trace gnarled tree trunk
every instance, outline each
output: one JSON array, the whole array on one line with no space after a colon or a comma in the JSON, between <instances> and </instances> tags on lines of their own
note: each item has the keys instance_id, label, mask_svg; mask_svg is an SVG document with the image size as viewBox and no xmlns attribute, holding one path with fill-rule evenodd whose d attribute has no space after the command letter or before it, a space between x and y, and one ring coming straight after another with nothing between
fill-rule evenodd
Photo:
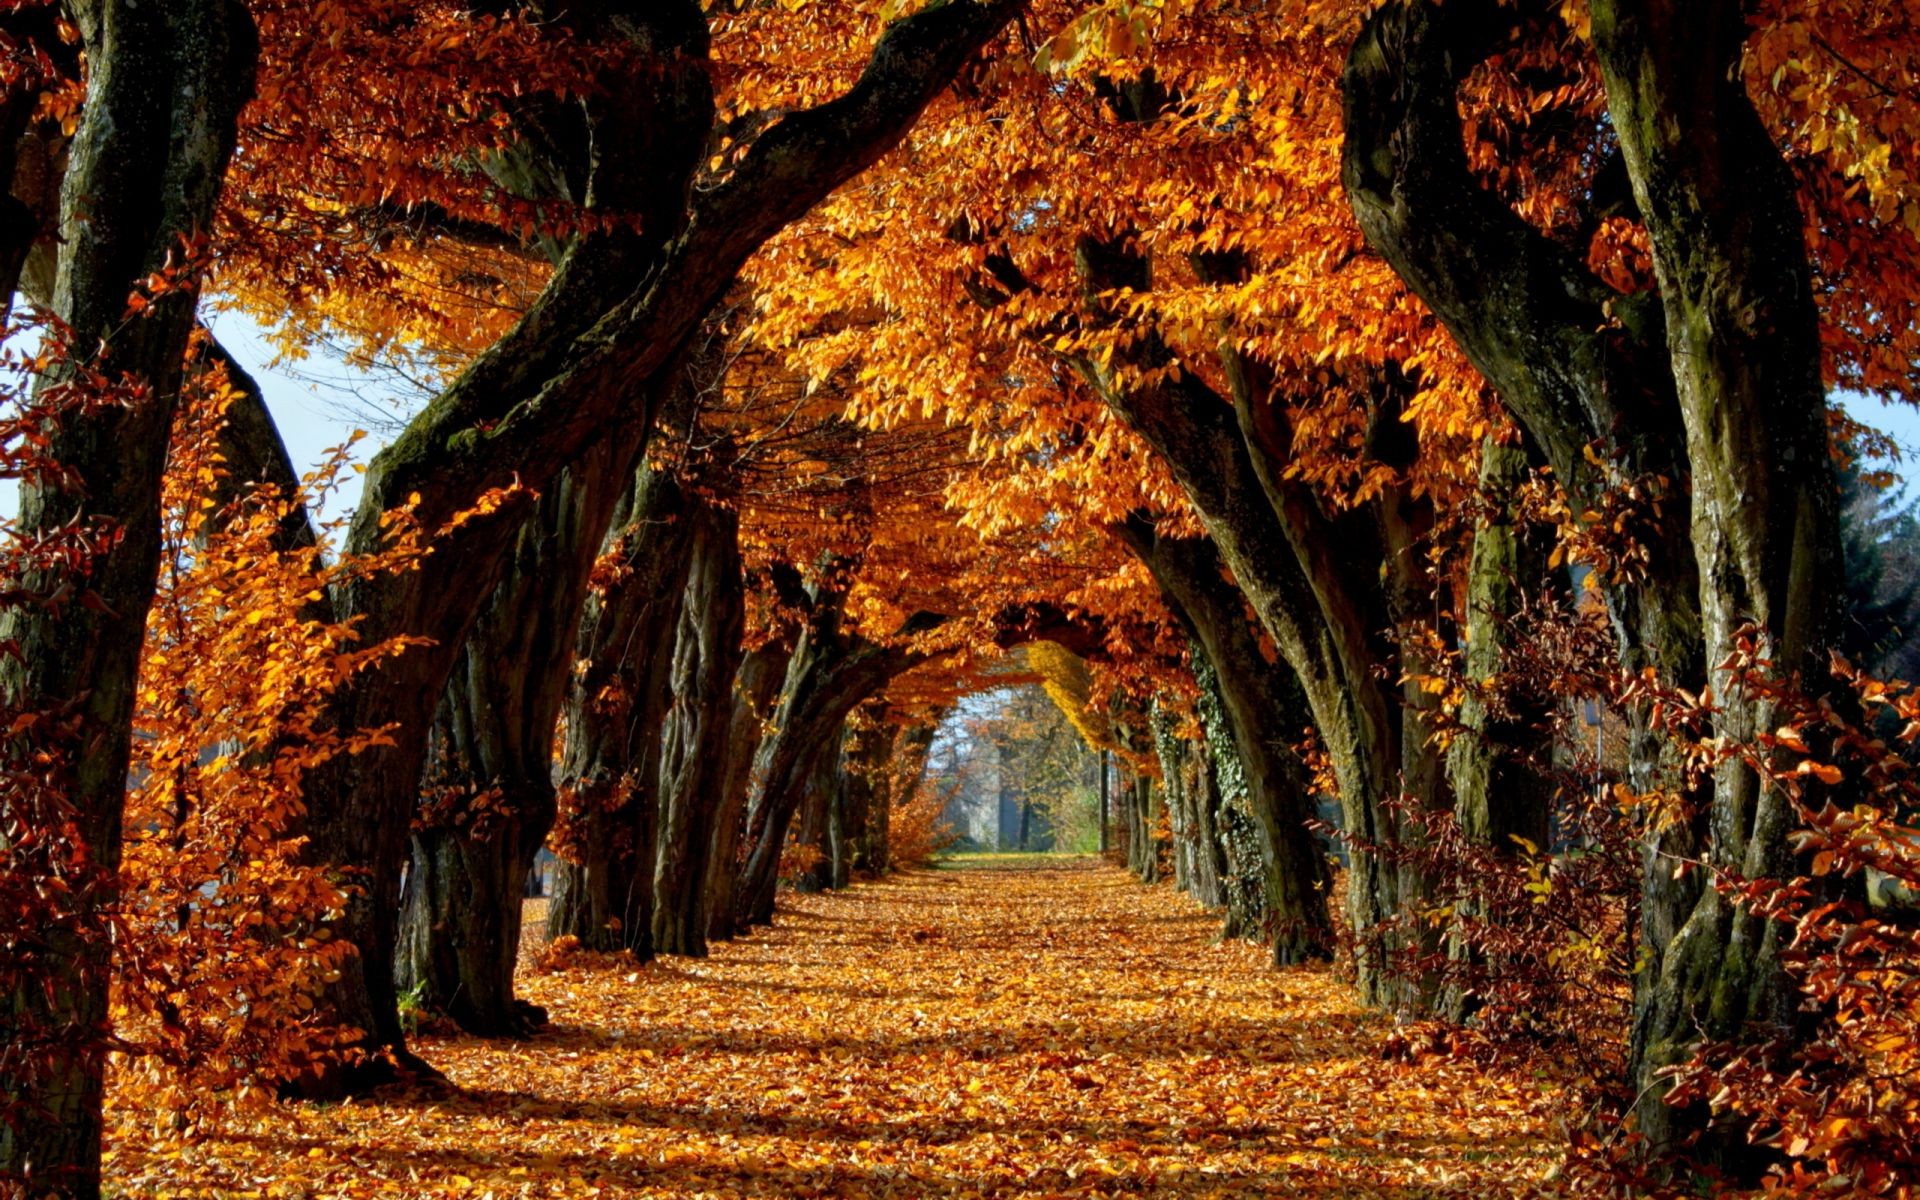
<instances>
[{"instance_id":1,"label":"gnarled tree trunk","mask_svg":"<svg viewBox=\"0 0 1920 1200\"><path fill-rule=\"evenodd\" d=\"M576 643L592 570L640 446L629 436L602 441L557 481L524 524L503 577L483 607L450 679L430 737L421 803L415 816L394 967L397 987L426 1010L444 1013L469 1032L484 1036L523 1035L544 1017L535 1007L515 1003L513 990L525 879L557 813L552 777L552 738L574 666Z\"/></svg>"},{"instance_id":2,"label":"gnarled tree trunk","mask_svg":"<svg viewBox=\"0 0 1920 1200\"><path fill-rule=\"evenodd\" d=\"M1832 609L1837 501L1825 448L1817 323L1793 182L1745 93L1738 62L1746 27L1739 3L1608 0L1595 4L1592 22L1616 134L1651 245L1659 288L1637 297L1618 294L1474 179L1464 154L1457 94L1462 79L1508 39L1524 14L1494 0L1395 0L1371 15L1347 60L1344 182L1365 235L1454 334L1579 502L1600 504L1614 479L1688 481L1638 532L1649 557L1644 580L1608 591L1627 666L1694 691L1711 684L1720 707L1714 733L1738 740L1767 727L1766 708L1732 689L1720 665L1748 620L1774 668L1817 680ZM1637 973L1633 1064L1642 1130L1659 1146L1678 1135L1655 1074L1701 1037L1732 1036L1750 1021L1784 1024L1789 1015L1777 962L1776 930L1733 911L1700 873L1673 869L1684 858L1758 877L1782 873L1788 812L1735 763L1704 789L1686 793L1677 756L1639 712L1629 757L1635 787L1680 789L1694 817L1665 823L1647 836L1641 935L1651 961ZM1609 451L1605 467L1586 458L1595 443Z\"/></svg>"},{"instance_id":3,"label":"gnarled tree trunk","mask_svg":"<svg viewBox=\"0 0 1920 1200\"><path fill-rule=\"evenodd\" d=\"M658 953L704 957L707 947L709 875L726 871L726 863L716 860L717 826L726 807L723 793L735 700L732 687L742 660L740 642L744 627L744 597L737 514L697 497L691 510L691 561L674 653L671 686L673 699L663 736L659 793L662 810L655 881L654 944Z\"/></svg>"},{"instance_id":4,"label":"gnarled tree trunk","mask_svg":"<svg viewBox=\"0 0 1920 1200\"><path fill-rule=\"evenodd\" d=\"M1828 442L1819 327L1796 181L1747 94L1741 64L1747 6L1729 0L1595 0L1592 24L1613 122L1648 235L1665 318L1666 345L1685 431L1707 684L1716 700L1711 733L1734 744L1750 744L1777 725L1774 704L1743 686L1731 667L1747 628L1768 673L1824 691L1840 618L1840 492ZM1657 1145L1677 1134L1657 1081L1660 1069L1687 1057L1696 1039L1791 1032L1799 1002L1779 960L1789 927L1739 909L1709 885L1692 898L1662 887L1644 899L1647 928L1675 931L1637 978L1632 1070L1648 1098L1638 1108L1641 1127ZM1790 802L1735 758L1715 772L1709 809L1700 818L1710 866L1741 878L1781 880L1793 874Z\"/></svg>"},{"instance_id":5,"label":"gnarled tree trunk","mask_svg":"<svg viewBox=\"0 0 1920 1200\"><path fill-rule=\"evenodd\" d=\"M550 116L587 136L554 139L532 128L520 148L564 194L555 198L620 218L570 243L548 285L513 330L477 357L370 465L348 550L370 551L384 541L387 515L410 504L425 529L446 531L417 570L355 581L334 598L336 611L372 643L405 634L430 640L358 676L333 707L343 732L391 728L392 744L325 763L306 780L310 854L362 883L338 926L359 951L360 970L345 972L327 994L321 1017L363 1031L363 1057L297 1082L310 1095L331 1095L376 1084L407 1059L392 972L395 901L431 721L482 597L494 587L529 504L522 497L454 526L451 521L499 488L543 490L616 422L650 423L646 384L671 368L756 248L898 142L930 99L1013 17L1015 0L964 0L928 9L889 24L859 80L843 97L783 116L752 141L722 182L696 193L692 185L715 129L706 16L693 0L660 0L650 5L568 6L560 18L582 43L638 52L606 55L607 69L576 97L543 101Z\"/></svg>"},{"instance_id":6,"label":"gnarled tree trunk","mask_svg":"<svg viewBox=\"0 0 1920 1200\"><path fill-rule=\"evenodd\" d=\"M686 493L670 470L642 464L615 515L608 551L626 570L589 602L574 656L587 666L577 672L566 702L566 732L557 776L563 824L555 836L559 858L548 916L550 937L574 936L584 946L599 950L627 950L644 960L652 955L652 927L662 730L672 700L673 648L683 605L694 540Z\"/></svg>"},{"instance_id":7,"label":"gnarled tree trunk","mask_svg":"<svg viewBox=\"0 0 1920 1200\"><path fill-rule=\"evenodd\" d=\"M1117 530L1154 575L1177 618L1187 626L1198 658L1203 657L1218 686L1223 712L1244 775L1252 814L1259 829L1265 873L1266 936L1280 965L1330 956L1333 933L1325 899L1327 876L1323 855L1306 823L1313 814L1304 767L1288 742L1305 723L1306 707L1283 667L1268 663L1247 620L1242 595L1224 576L1221 554L1210 540L1160 537L1149 522L1136 517Z\"/></svg>"}]
</instances>

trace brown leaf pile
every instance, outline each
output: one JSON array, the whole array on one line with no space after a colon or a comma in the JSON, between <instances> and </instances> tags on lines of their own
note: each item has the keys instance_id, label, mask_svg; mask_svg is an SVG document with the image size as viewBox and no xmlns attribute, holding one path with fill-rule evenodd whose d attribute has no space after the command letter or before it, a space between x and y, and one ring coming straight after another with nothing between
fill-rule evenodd
<instances>
[{"instance_id":1,"label":"brown leaf pile","mask_svg":"<svg viewBox=\"0 0 1920 1200\"><path fill-rule=\"evenodd\" d=\"M714 957L619 970L599 964L525 975L525 995L552 1010L553 1029L529 1043L423 1038L418 1048L459 1086L453 1095L413 1092L340 1105L283 1109L181 1142L161 1135L153 1115L114 1105L106 1171L123 1197L1131 1196L1475 1196L1535 1194L1559 1155L1552 1087L1437 1057L1404 1064L1379 1057L1383 1018L1360 1011L1339 982L1320 969L1271 971L1253 946L1213 941L1217 920L1168 888L1143 888L1119 871L1089 860L1041 860L1038 867L925 870L835 895L791 898L776 930L716 949Z\"/></svg>"}]
</instances>

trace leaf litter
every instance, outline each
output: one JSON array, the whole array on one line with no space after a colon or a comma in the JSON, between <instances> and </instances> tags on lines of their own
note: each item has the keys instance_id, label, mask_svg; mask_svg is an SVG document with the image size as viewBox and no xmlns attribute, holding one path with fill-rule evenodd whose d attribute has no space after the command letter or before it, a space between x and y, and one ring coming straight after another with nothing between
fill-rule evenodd
<instances>
[{"instance_id":1,"label":"leaf litter","mask_svg":"<svg viewBox=\"0 0 1920 1200\"><path fill-rule=\"evenodd\" d=\"M1146 887L1098 859L1048 859L1036 866L915 871L832 895L789 895L774 928L716 948L711 958L635 963L598 956L523 955L521 994L549 1009L553 1025L529 1042L421 1035L414 1048L448 1075L452 1090L392 1090L338 1105L288 1106L228 1117L214 1129L176 1134L123 1087L109 1094L108 1194L169 1200L190 1197L854 1197L1153 1196L1466 1197L1541 1194L1562 1152L1551 1082L1440 1056L1389 1062L1378 1052L1390 1019L1363 1010L1328 968L1271 969L1256 945L1216 940L1217 918L1168 886Z\"/></svg>"}]
</instances>

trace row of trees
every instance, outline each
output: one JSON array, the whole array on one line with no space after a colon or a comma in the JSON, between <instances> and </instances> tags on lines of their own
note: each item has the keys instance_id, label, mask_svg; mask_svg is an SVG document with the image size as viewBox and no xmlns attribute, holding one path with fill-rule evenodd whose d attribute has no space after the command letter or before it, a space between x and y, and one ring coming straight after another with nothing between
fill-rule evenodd
<instances>
[{"instance_id":1,"label":"row of trees","mask_svg":"<svg viewBox=\"0 0 1920 1200\"><path fill-rule=\"evenodd\" d=\"M1869 640L1849 625L1839 463L1873 443L1829 409L1829 389L1911 395L1920 279L1912 17L1880 6L1612 0L1293 0L1278 7L992 0L883 6L536 0L478 3L72 0L0 13L12 195L1 262L45 316L4 436L21 497L6 572L2 1176L82 1197L95 1193L106 1050L120 1044L186 1073L328 1097L430 1069L406 1050L403 991L481 1034L524 1034L541 1019L511 992L522 882L540 845L560 854L551 931L601 950L686 954L773 917L779 879L826 888L887 867L888 830L944 711L1014 645L1082 737L1128 764L1109 800L1135 871L1172 874L1285 965L1343 956L1366 1003L1540 1032L1499 982L1591 947L1639 1134L1663 1150L1699 1131L1711 1106L1740 1116L1711 1145L1731 1160L1749 1128L1796 1158L1887 1180L1913 1118L1843 1087L1912 1052L1911 945L1846 882L1866 869L1913 882L1911 773L1886 740L1920 736L1912 694L1836 670L1833 652L1904 644L1884 594ZM371 463L350 525L316 530L308 512L326 477L297 477L255 386L194 321L209 268L221 292L304 345L327 339L421 381L412 414ZM1813 1044L1831 1073L1792 1111L1753 1098ZM1811 945L1862 950L1849 913L1886 974L1820 976ZM1543 947L1525 919L1551 893L1582 914Z\"/></svg>"}]
</instances>

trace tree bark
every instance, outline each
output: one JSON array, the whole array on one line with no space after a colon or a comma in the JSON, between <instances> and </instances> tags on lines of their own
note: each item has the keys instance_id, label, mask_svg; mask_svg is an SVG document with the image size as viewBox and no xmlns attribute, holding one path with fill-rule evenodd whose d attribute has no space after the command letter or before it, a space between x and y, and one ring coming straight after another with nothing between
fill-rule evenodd
<instances>
[{"instance_id":1,"label":"tree bark","mask_svg":"<svg viewBox=\"0 0 1920 1200\"><path fill-rule=\"evenodd\" d=\"M723 770L707 886L707 935L710 940L729 940L744 928L736 923L736 885L744 866L741 858L746 809L758 752L779 695L793 647L790 639L777 637L745 655L736 674L727 732Z\"/></svg>"},{"instance_id":2,"label":"tree bark","mask_svg":"<svg viewBox=\"0 0 1920 1200\"><path fill-rule=\"evenodd\" d=\"M1777 727L1774 705L1740 685L1732 664L1748 626L1768 672L1820 692L1829 688L1827 653L1837 642L1841 566L1840 490L1829 448L1818 317L1795 179L1748 97L1740 63L1748 26L1745 7L1730 0L1596 0L1592 24L1610 110L1651 246L1690 469L1691 525L1715 737L1746 745ZM1641 1128L1655 1144L1669 1143L1704 1114L1677 1115L1662 1102L1659 1069L1686 1058L1697 1040L1792 1031L1798 999L1779 960L1789 927L1739 909L1708 885L1691 900L1664 887L1646 898L1648 929L1676 930L1637 979L1632 1070L1646 1097L1637 1108ZM1735 757L1716 771L1704 827L1707 863L1738 878L1782 880L1793 874L1790 802ZM1671 873L1667 863L1655 860L1652 873Z\"/></svg>"},{"instance_id":3,"label":"tree bark","mask_svg":"<svg viewBox=\"0 0 1920 1200\"><path fill-rule=\"evenodd\" d=\"M816 856L812 864L791 880L794 890L806 893L818 893L832 888L835 871L837 809L840 801L839 790L841 733L836 730L829 742L814 758L814 765L806 784L806 794L801 804L799 828L796 839L801 847L813 849Z\"/></svg>"},{"instance_id":4,"label":"tree bark","mask_svg":"<svg viewBox=\"0 0 1920 1200\"><path fill-rule=\"evenodd\" d=\"M552 774L553 732L568 689L592 569L640 449L630 431L595 445L541 498L519 533L511 560L470 633L450 679L431 733L420 804L415 815L395 960L396 986L424 1009L447 1014L468 1032L483 1036L522 1036L544 1016L512 996L525 879L557 813Z\"/></svg>"},{"instance_id":5,"label":"tree bark","mask_svg":"<svg viewBox=\"0 0 1920 1200\"><path fill-rule=\"evenodd\" d=\"M707 951L709 874L725 873L726 865L716 860L717 826L725 807L723 792L734 700L731 690L742 662L741 639L744 629L744 595L737 514L704 498L693 501L691 564L674 651L671 690L674 698L664 732L659 793L663 807L655 885L654 944L659 953L703 957Z\"/></svg>"},{"instance_id":6,"label":"tree bark","mask_svg":"<svg viewBox=\"0 0 1920 1200\"><path fill-rule=\"evenodd\" d=\"M1825 448L1815 313L1793 181L1745 94L1738 61L1745 25L1738 4L1601 3L1592 18L1613 124L1650 240L1659 288L1640 297L1617 294L1473 179L1462 148L1458 83L1506 40L1524 14L1491 0L1397 0L1370 16L1347 61L1344 183L1366 236L1454 334L1579 502L1597 504L1618 480L1687 480L1638 534L1648 553L1644 580L1608 592L1627 667L1695 691L1710 683L1720 707L1715 733L1737 740L1766 727L1764 708L1727 689L1722 664L1739 626L1755 620L1762 652L1780 670L1820 675L1838 510ZM1680 789L1693 818L1669 822L1647 837L1641 936L1651 961L1637 973L1633 1073L1642 1088L1641 1127L1658 1146L1679 1135L1653 1075L1695 1041L1786 1017L1771 929L1733 913L1700 873L1673 869L1684 858L1763 877L1782 870L1786 813L1779 797L1760 796L1743 767L1726 767L1708 789L1686 790L1675 751L1637 711L1629 767L1634 787Z\"/></svg>"},{"instance_id":7,"label":"tree bark","mask_svg":"<svg viewBox=\"0 0 1920 1200\"><path fill-rule=\"evenodd\" d=\"M199 290L197 265L189 265L178 290L153 298L142 317L128 318L129 299L148 275L177 260L182 240L206 233L234 145L236 116L254 86L255 35L246 10L225 0L185 0L167 7L120 0L68 4L88 63L88 91L60 196L61 246L52 308L72 332L75 361L53 367L35 383L35 401L51 399L89 370L142 384L140 399L62 414L48 433L46 456L62 470L22 480L17 538L22 546L61 536L71 526L116 535L82 581L66 577L66 568L28 569L16 584L24 594L55 597L63 587L79 591L73 603L18 601L0 615L0 638L18 647L0 671L0 687L9 714L38 714L36 731L6 744L3 768L18 779L0 816L0 855L11 885L62 895L61 906L25 939L8 934L0 1009L0 1102L17 1117L0 1123L0 1188L17 1183L37 1194L92 1198L99 1193L100 1113L111 949L99 918L114 899L139 658L159 561L161 477ZM31 758L44 751L55 760L51 778Z\"/></svg>"},{"instance_id":8,"label":"tree bark","mask_svg":"<svg viewBox=\"0 0 1920 1200\"><path fill-rule=\"evenodd\" d=\"M1323 855L1306 823L1313 816L1305 769L1287 743L1287 726L1303 727L1306 713L1297 689L1278 666L1268 663L1246 618L1242 594L1224 577L1221 554L1210 540L1161 538L1147 520L1136 517L1116 531L1146 564L1217 681L1225 718L1245 776L1251 811L1259 830L1266 877L1263 907L1268 925L1265 933L1279 965L1330 957L1333 939L1325 898L1327 875Z\"/></svg>"},{"instance_id":9,"label":"tree bark","mask_svg":"<svg viewBox=\"0 0 1920 1200\"><path fill-rule=\"evenodd\" d=\"M1218 676L1202 648L1193 654L1193 667L1200 692L1197 705L1206 734L1211 762L1209 779L1213 794L1213 825L1221 856L1220 874L1221 902L1227 908L1221 936L1265 941L1275 924L1270 918L1269 901L1271 868L1266 836L1256 813L1249 776L1221 691ZM1324 914L1324 888L1320 889Z\"/></svg>"},{"instance_id":10,"label":"tree bark","mask_svg":"<svg viewBox=\"0 0 1920 1200\"><path fill-rule=\"evenodd\" d=\"M747 856L735 894L736 920L742 926L769 924L773 915L779 858L790 827L822 758L839 752L838 729L856 706L877 694L895 676L925 660L926 655L905 645L880 646L843 627L844 596L828 584L813 587L808 622L794 647L769 735L762 742L756 755L754 792L747 810ZM900 632L903 638L938 625L944 618L917 613Z\"/></svg>"},{"instance_id":11,"label":"tree bark","mask_svg":"<svg viewBox=\"0 0 1920 1200\"><path fill-rule=\"evenodd\" d=\"M643 961L653 955L652 928L662 730L670 706L674 642L681 615L694 541L687 494L670 470L642 463L615 516L607 553L626 570L589 602L574 655L586 668L578 670L566 702L566 733L557 775L564 824L555 836L559 858L548 916L549 937L572 936L590 950L627 950Z\"/></svg>"},{"instance_id":12,"label":"tree bark","mask_svg":"<svg viewBox=\"0 0 1920 1200\"><path fill-rule=\"evenodd\" d=\"M1514 491L1527 477L1528 458L1523 447L1503 445L1490 436L1483 442L1478 498L1486 511L1475 530L1468 571L1464 667L1468 691L1459 708L1458 726L1446 757L1460 833L1465 839L1511 859L1525 840L1542 853L1550 852L1549 823L1555 784L1550 772L1552 749L1549 715L1558 697L1512 695L1505 690L1501 678L1508 655L1515 652L1509 622L1516 615L1527 584L1548 587L1547 546L1520 526L1513 509ZM1475 1000L1460 989L1450 987L1440 1007L1449 1020L1465 1020ZM1478 897L1469 895L1454 903L1457 918L1483 920L1487 909ZM1459 960L1470 956L1470 949L1456 941L1448 952Z\"/></svg>"},{"instance_id":13,"label":"tree bark","mask_svg":"<svg viewBox=\"0 0 1920 1200\"><path fill-rule=\"evenodd\" d=\"M876 712L869 708L859 726L851 728L842 754L846 808L848 858L845 871L849 880L858 875L877 876L876 860L884 860L884 849L876 855L876 839L883 841L887 824L888 790L887 772L902 731L900 727L887 721L884 709Z\"/></svg>"}]
</instances>

